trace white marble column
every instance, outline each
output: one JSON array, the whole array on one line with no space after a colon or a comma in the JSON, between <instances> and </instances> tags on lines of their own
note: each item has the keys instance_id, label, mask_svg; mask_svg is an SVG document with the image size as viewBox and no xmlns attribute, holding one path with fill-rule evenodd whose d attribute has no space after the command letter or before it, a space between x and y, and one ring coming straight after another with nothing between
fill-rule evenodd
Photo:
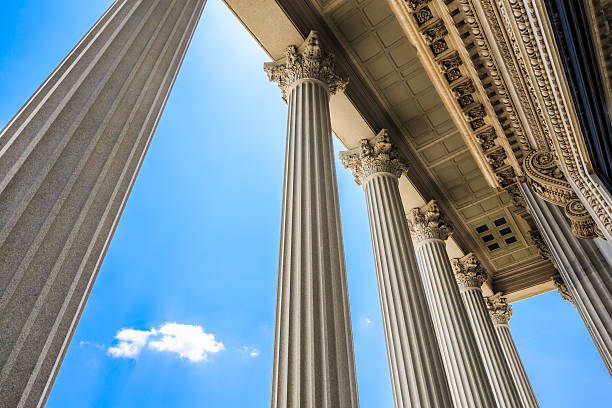
<instances>
[{"instance_id":1,"label":"white marble column","mask_svg":"<svg viewBox=\"0 0 612 408\"><path fill-rule=\"evenodd\" d=\"M431 201L423 207L412 209L407 216L415 245L418 261L425 287L434 325L455 407L476 408L489 408L497 406L466 310L460 295L446 250L445 241L451 232L452 228L442 215L435 201Z\"/></svg>"},{"instance_id":2,"label":"white marble column","mask_svg":"<svg viewBox=\"0 0 612 408\"><path fill-rule=\"evenodd\" d=\"M346 83L335 72L333 56L321 50L316 32L312 31L301 47L290 47L283 60L266 64L264 68L271 80L278 83L288 104L288 120L281 230L271 407L325 407L352 408L358 406L357 388L344 254L341 232L337 185L333 154L329 104L329 95L345 87Z\"/></svg>"},{"instance_id":3,"label":"white marble column","mask_svg":"<svg viewBox=\"0 0 612 408\"><path fill-rule=\"evenodd\" d=\"M474 332L475 337L496 400L499 407L537 407L537 402L535 406L526 400L522 403L501 345L494 328L486 306L481 287L487 280L488 276L486 271L482 268L478 259L471 253L461 258L453 258L451 262L457 283Z\"/></svg>"},{"instance_id":4,"label":"white marble column","mask_svg":"<svg viewBox=\"0 0 612 408\"><path fill-rule=\"evenodd\" d=\"M394 399L396 408L411 407L451 407L452 402L423 287L420 277L398 186L398 179L404 172L406 167L400 160L395 149L390 144L387 130L382 130L372 141L362 140L361 146L340 154L344 166L351 169L357 183L363 186L366 198L383 320Z\"/></svg>"},{"instance_id":5,"label":"white marble column","mask_svg":"<svg viewBox=\"0 0 612 408\"><path fill-rule=\"evenodd\" d=\"M504 297L497 295L486 299L486 304L490 314L491 319L508 363L515 384L525 407L538 407L538 403L535 395L513 339L510 331L509 322L512 315L512 309Z\"/></svg>"},{"instance_id":6,"label":"white marble column","mask_svg":"<svg viewBox=\"0 0 612 408\"><path fill-rule=\"evenodd\" d=\"M535 194L532 188L524 182L520 186L531 213L550 251L552 257L574 305L581 316L610 374L612 375L612 247L608 242L599 238L588 240L577 238L573 232L564 212L563 208L547 202Z\"/></svg>"},{"instance_id":7,"label":"white marble column","mask_svg":"<svg viewBox=\"0 0 612 408\"><path fill-rule=\"evenodd\" d=\"M205 0L117 0L111 6L4 128L0 137L0 407L36 407L44 404L66 351L158 122L203 8Z\"/></svg>"}]
</instances>

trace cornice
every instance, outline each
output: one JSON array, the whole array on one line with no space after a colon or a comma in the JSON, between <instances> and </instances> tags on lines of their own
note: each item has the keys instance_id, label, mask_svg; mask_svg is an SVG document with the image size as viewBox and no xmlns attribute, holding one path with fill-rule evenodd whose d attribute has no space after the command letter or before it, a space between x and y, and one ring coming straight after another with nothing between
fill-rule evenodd
<instances>
[{"instance_id":1,"label":"cornice","mask_svg":"<svg viewBox=\"0 0 612 408\"><path fill-rule=\"evenodd\" d=\"M517 60L521 65L521 78L513 78L513 84L525 82L530 84L534 91L529 93L532 103L539 106L551 131L548 142L558 158L561 169L585 206L590 212L606 238L612 241L612 195L596 179L591 173L592 169L588 153L557 48L554 39L550 22L543 4L541 0L501 0L494 3L490 0L483 0L495 7L496 15L502 16L502 23L492 16L486 16L487 20L480 23L492 26L501 26L519 58L510 55L502 56L504 65L508 66Z\"/></svg>"},{"instance_id":2,"label":"cornice","mask_svg":"<svg viewBox=\"0 0 612 408\"><path fill-rule=\"evenodd\" d=\"M516 174L520 173L520 168L506 137L498 137L505 132L486 93L478 78L478 74L462 41L454 22L443 0L387 0L410 41L416 48L420 60L449 113L453 119L485 178L492 187L504 188L514 183Z\"/></svg>"},{"instance_id":3,"label":"cornice","mask_svg":"<svg viewBox=\"0 0 612 408\"><path fill-rule=\"evenodd\" d=\"M511 85L512 77L520 78L520 68L518 64L509 64L501 67L498 62L499 56L503 55L511 58L514 52L508 43L505 33L496 25L481 24L479 16L487 15L491 18L499 18L489 1L457 0L446 4L451 14L456 9L459 15L454 18L457 27L468 27L459 30L465 32L462 36L464 44L470 51L474 65L478 68L479 78L483 85L489 87L488 96L494 106L502 104L496 111L500 123L510 122L505 132L507 138L515 137L520 145L520 151L515 151L519 161L523 151L529 150L531 145L535 145L545 147L547 130L545 121L542 121L542 113L532 104L528 95L529 90L524 83L515 87ZM516 104L512 99L517 99L520 103ZM529 132L525 131L525 126L529 128Z\"/></svg>"}]
</instances>

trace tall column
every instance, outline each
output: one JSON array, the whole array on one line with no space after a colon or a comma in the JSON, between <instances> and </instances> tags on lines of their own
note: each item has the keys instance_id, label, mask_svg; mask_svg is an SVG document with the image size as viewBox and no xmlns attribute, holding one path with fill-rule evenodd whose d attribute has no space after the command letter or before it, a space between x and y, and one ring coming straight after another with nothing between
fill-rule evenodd
<instances>
[{"instance_id":1,"label":"tall column","mask_svg":"<svg viewBox=\"0 0 612 408\"><path fill-rule=\"evenodd\" d=\"M530 382L511 334L509 326L509 321L512 315L512 309L504 297L498 295L487 298L486 304L492 321L507 361L515 383L522 400L525 407L537 407L538 403Z\"/></svg>"},{"instance_id":2,"label":"tall column","mask_svg":"<svg viewBox=\"0 0 612 408\"><path fill-rule=\"evenodd\" d=\"M361 146L340 154L344 166L352 169L357 184L363 186L366 198L385 334L391 378L396 408L411 407L451 407L452 402L422 284L398 187L398 179L404 172L406 167L400 160L395 149L391 146L386 129L382 130L371 142L366 139L361 141Z\"/></svg>"},{"instance_id":3,"label":"tall column","mask_svg":"<svg viewBox=\"0 0 612 408\"><path fill-rule=\"evenodd\" d=\"M148 147L204 6L205 0L117 0L105 13L5 127L0 135L0 291L0 407L33 407L43 405L48 395Z\"/></svg>"},{"instance_id":4,"label":"tall column","mask_svg":"<svg viewBox=\"0 0 612 408\"><path fill-rule=\"evenodd\" d=\"M599 238L588 240L580 239L575 236L562 208L545 201L535 194L532 188L525 183L521 183L520 187L533 217L547 244L560 275L568 290L573 303L581 316L608 370L612 376L612 273L612 246L608 243Z\"/></svg>"},{"instance_id":5,"label":"tall column","mask_svg":"<svg viewBox=\"0 0 612 408\"><path fill-rule=\"evenodd\" d=\"M287 133L280 247L271 408L302 407L358 407L358 399L344 254L341 232L337 185L333 154L329 104L329 96L347 85L335 72L333 55L321 51L316 32L312 31L301 47L289 47L283 60L266 64L264 68L271 80L278 83L289 108Z\"/></svg>"},{"instance_id":6,"label":"tall column","mask_svg":"<svg viewBox=\"0 0 612 408\"><path fill-rule=\"evenodd\" d=\"M451 262L457 283L474 332L475 338L492 387L495 398L499 407L538 407L537 403L533 404L525 398L522 403L499 340L496 334L484 300L481 287L487 280L488 276L477 258L471 253L463 257L452 259Z\"/></svg>"},{"instance_id":7,"label":"tall column","mask_svg":"<svg viewBox=\"0 0 612 408\"><path fill-rule=\"evenodd\" d=\"M412 209L408 215L409 223L416 249L416 253L424 282L435 329L455 407L478 408L497 407L486 372L451 266L446 250L445 241L452 231L452 227L442 216L436 202L432 200L423 207Z\"/></svg>"}]
</instances>

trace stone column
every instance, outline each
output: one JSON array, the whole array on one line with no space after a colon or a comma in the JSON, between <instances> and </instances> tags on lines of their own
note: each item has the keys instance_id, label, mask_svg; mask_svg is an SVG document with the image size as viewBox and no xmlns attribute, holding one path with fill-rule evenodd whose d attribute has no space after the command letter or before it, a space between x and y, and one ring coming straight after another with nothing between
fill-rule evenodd
<instances>
[{"instance_id":1,"label":"stone column","mask_svg":"<svg viewBox=\"0 0 612 408\"><path fill-rule=\"evenodd\" d=\"M337 186L332 144L329 103L329 96L347 85L335 72L333 56L320 48L316 31L312 31L301 47L289 47L283 60L266 64L264 68L271 80L278 83L289 108L281 228L278 287L271 404L271 408L304 407L358 407L358 399L344 253L341 230Z\"/></svg>"},{"instance_id":2,"label":"stone column","mask_svg":"<svg viewBox=\"0 0 612 408\"><path fill-rule=\"evenodd\" d=\"M409 223L416 249L417 257L425 287L442 356L455 407L474 408L478 407L497 407L481 356L456 282L446 250L445 242L452 230L450 224L443 218L435 201L431 201L423 207L412 209L408 215Z\"/></svg>"},{"instance_id":3,"label":"stone column","mask_svg":"<svg viewBox=\"0 0 612 408\"><path fill-rule=\"evenodd\" d=\"M138 0L117 0L75 47L5 127L0 134L0 407L34 407L43 405L48 395L148 147L204 6L205 0L144 1Z\"/></svg>"},{"instance_id":4,"label":"stone column","mask_svg":"<svg viewBox=\"0 0 612 408\"><path fill-rule=\"evenodd\" d=\"M507 361L515 383L522 400L525 407L537 407L538 403L526 372L521 360L517 349L512 337L508 323L512 315L512 309L504 297L498 295L487 298L486 303L492 321Z\"/></svg>"},{"instance_id":5,"label":"stone column","mask_svg":"<svg viewBox=\"0 0 612 408\"><path fill-rule=\"evenodd\" d=\"M366 198L388 355L388 359L396 408L411 407L451 407L452 402L422 284L398 187L398 178L405 172L405 166L390 143L387 131L383 129L371 142L365 139L361 141L361 146L340 154L344 166L352 169L357 184L363 186Z\"/></svg>"},{"instance_id":6,"label":"stone column","mask_svg":"<svg viewBox=\"0 0 612 408\"><path fill-rule=\"evenodd\" d=\"M451 262L457 283L474 332L475 338L492 387L495 398L499 407L538 407L537 402L535 405L524 399L523 404L513 380L512 375L486 306L481 287L487 280L488 276L477 258L471 253L463 257L452 259Z\"/></svg>"},{"instance_id":7,"label":"stone column","mask_svg":"<svg viewBox=\"0 0 612 408\"><path fill-rule=\"evenodd\" d=\"M524 182L520 186L531 213L547 245L572 301L582 318L608 370L612 376L612 273L612 248L610 244L599 238L588 240L580 239L572 232L572 228L565 215L564 209L545 201L534 193L533 189Z\"/></svg>"}]
</instances>

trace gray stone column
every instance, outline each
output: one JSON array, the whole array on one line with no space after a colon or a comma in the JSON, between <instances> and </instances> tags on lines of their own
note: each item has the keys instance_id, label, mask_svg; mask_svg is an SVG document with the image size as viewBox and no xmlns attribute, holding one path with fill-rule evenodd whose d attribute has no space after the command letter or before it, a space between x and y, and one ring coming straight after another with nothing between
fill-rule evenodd
<instances>
[{"instance_id":1,"label":"gray stone column","mask_svg":"<svg viewBox=\"0 0 612 408\"><path fill-rule=\"evenodd\" d=\"M464 304L471 322L477 344L491 384L495 398L499 407L537 407L537 403L533 405L526 399L522 403L501 345L494 328L486 306L481 287L487 280L488 276L476 257L470 253L463 257L452 259L451 262Z\"/></svg>"},{"instance_id":2,"label":"gray stone column","mask_svg":"<svg viewBox=\"0 0 612 408\"><path fill-rule=\"evenodd\" d=\"M498 295L487 298L486 303L493 324L509 366L512 376L525 407L538 407L538 403L530 382L512 337L508 323L512 315L512 309L504 297Z\"/></svg>"},{"instance_id":3,"label":"gray stone column","mask_svg":"<svg viewBox=\"0 0 612 408\"><path fill-rule=\"evenodd\" d=\"M599 238L587 240L577 238L574 234L562 208L545 201L535 194L532 188L525 183L521 183L520 187L528 205L529 210L542 234L573 303L581 316L608 370L612 374L612 248L609 243Z\"/></svg>"},{"instance_id":4,"label":"gray stone column","mask_svg":"<svg viewBox=\"0 0 612 408\"><path fill-rule=\"evenodd\" d=\"M203 8L205 0L175 0L161 1L119 0L114 3L4 128L0 138L0 407L36 407L44 404L66 351L158 122Z\"/></svg>"},{"instance_id":5,"label":"gray stone column","mask_svg":"<svg viewBox=\"0 0 612 408\"><path fill-rule=\"evenodd\" d=\"M313 30L300 48L290 46L283 60L266 64L264 68L271 80L279 83L289 107L281 228L280 251L271 408L302 407L358 407L358 399L344 253L341 232L337 185L333 154L329 104L329 95L347 84L335 73L333 56L322 51L316 34Z\"/></svg>"},{"instance_id":6,"label":"gray stone column","mask_svg":"<svg viewBox=\"0 0 612 408\"><path fill-rule=\"evenodd\" d=\"M455 407L476 408L489 408L497 406L466 310L460 295L446 250L445 242L452 230L450 224L443 218L435 201L431 201L423 207L412 209L408 215L409 222L424 283L436 333Z\"/></svg>"},{"instance_id":7,"label":"gray stone column","mask_svg":"<svg viewBox=\"0 0 612 408\"><path fill-rule=\"evenodd\" d=\"M340 154L344 166L352 169L357 184L363 186L366 198L376 269L394 399L396 408L411 407L451 407L452 402L423 287L420 277L398 186L398 179L406 169L390 143L387 133L384 129L371 142L364 139L359 147Z\"/></svg>"}]
</instances>

